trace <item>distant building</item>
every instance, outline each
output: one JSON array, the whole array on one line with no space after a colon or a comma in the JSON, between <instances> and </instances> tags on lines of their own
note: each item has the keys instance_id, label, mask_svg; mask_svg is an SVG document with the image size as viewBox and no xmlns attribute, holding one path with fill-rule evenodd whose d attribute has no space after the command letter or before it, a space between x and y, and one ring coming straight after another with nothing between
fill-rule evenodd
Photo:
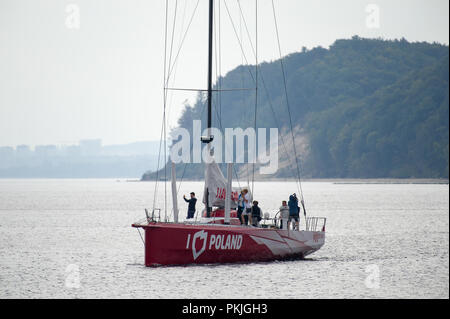
<instances>
[{"instance_id":1,"label":"distant building","mask_svg":"<svg viewBox=\"0 0 450 319\"><path fill-rule=\"evenodd\" d=\"M80 152L82 156L99 156L101 153L102 144L102 140L100 139L94 139L92 140L81 140L79 144L80 146Z\"/></svg>"},{"instance_id":2,"label":"distant building","mask_svg":"<svg viewBox=\"0 0 450 319\"><path fill-rule=\"evenodd\" d=\"M54 145L39 145L35 147L35 155L39 157L53 157L57 155L58 151L57 147Z\"/></svg>"},{"instance_id":3,"label":"distant building","mask_svg":"<svg viewBox=\"0 0 450 319\"><path fill-rule=\"evenodd\" d=\"M139 179L147 169L156 170L158 161L159 142L147 141L118 145L103 146L100 139L94 140L81 140L78 145L40 145L33 148L26 145L20 145L15 148L5 147L0 147L0 178L134 178Z\"/></svg>"},{"instance_id":4,"label":"distant building","mask_svg":"<svg viewBox=\"0 0 450 319\"><path fill-rule=\"evenodd\" d=\"M14 154L14 149L11 147L7 147L9 146L5 147L0 147L0 168L7 167L9 167L12 162L13 162Z\"/></svg>"},{"instance_id":5,"label":"distant building","mask_svg":"<svg viewBox=\"0 0 450 319\"><path fill-rule=\"evenodd\" d=\"M16 156L20 158L27 157L31 156L32 154L30 147L27 145L18 145L16 148Z\"/></svg>"},{"instance_id":6,"label":"distant building","mask_svg":"<svg viewBox=\"0 0 450 319\"><path fill-rule=\"evenodd\" d=\"M14 149L12 147L6 146L4 147L0 147L0 158L9 156L13 156L14 154Z\"/></svg>"},{"instance_id":7,"label":"distant building","mask_svg":"<svg viewBox=\"0 0 450 319\"><path fill-rule=\"evenodd\" d=\"M81 149L79 145L71 145L69 146L64 146L61 151L61 153L65 156L72 157L70 158L79 157L81 154Z\"/></svg>"}]
</instances>

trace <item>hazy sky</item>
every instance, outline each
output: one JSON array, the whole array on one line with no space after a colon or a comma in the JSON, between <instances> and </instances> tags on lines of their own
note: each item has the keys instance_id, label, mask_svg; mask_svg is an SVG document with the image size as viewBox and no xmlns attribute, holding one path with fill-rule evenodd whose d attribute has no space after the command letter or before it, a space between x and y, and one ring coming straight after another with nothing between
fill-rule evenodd
<instances>
[{"instance_id":1,"label":"hazy sky","mask_svg":"<svg viewBox=\"0 0 450 319\"><path fill-rule=\"evenodd\" d=\"M0 0L0 145L35 144L74 144L80 139L101 138L105 144L125 143L133 141L159 139L162 117L164 42L164 20L165 0ZM275 0L283 54L299 51L303 47L329 46L337 39L358 35L362 37L405 38L410 41L449 42L449 0ZM187 88L206 88L207 18L207 0L199 0L199 5L173 73L176 77L171 86ZM258 0L259 12L259 60L272 60L278 57L270 0ZM225 5L224 0L220 0L221 20L222 74L241 64L242 57ZM177 1L177 16L173 51L175 55L197 0L169 0L172 18ZM194 102L195 94L178 92L171 97L169 123L174 127L183 107L184 99ZM255 32L254 21L255 0L240 0L253 41ZM226 0L229 10L238 32L243 25L240 21L237 0ZM249 63L254 63L248 39L244 38L244 47ZM377 28L376 13L373 8L379 8L379 24Z\"/></svg>"}]
</instances>

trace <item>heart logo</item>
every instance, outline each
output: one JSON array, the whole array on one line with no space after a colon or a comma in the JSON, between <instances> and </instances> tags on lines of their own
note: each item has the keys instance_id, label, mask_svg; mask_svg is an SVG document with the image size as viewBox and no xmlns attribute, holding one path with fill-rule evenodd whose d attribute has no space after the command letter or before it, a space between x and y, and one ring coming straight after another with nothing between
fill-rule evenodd
<instances>
[{"instance_id":1,"label":"heart logo","mask_svg":"<svg viewBox=\"0 0 450 319\"><path fill-rule=\"evenodd\" d=\"M208 233L203 230L196 233L195 234L193 238L192 244L192 248L193 256L194 260L195 260L205 251ZM203 240L203 244L201 249L197 251L196 248L196 243L197 239L202 240Z\"/></svg>"}]
</instances>

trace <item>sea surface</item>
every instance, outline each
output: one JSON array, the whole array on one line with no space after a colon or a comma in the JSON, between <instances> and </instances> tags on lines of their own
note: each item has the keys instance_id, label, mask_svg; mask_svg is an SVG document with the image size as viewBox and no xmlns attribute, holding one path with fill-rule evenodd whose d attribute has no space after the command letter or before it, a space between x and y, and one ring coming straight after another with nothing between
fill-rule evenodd
<instances>
[{"instance_id":1,"label":"sea surface","mask_svg":"<svg viewBox=\"0 0 450 319\"><path fill-rule=\"evenodd\" d=\"M144 267L144 247L137 230L131 227L132 223L145 217L144 208L153 208L155 184L150 182L130 182L119 180L17 180L0 180L0 298L336 298L449 298L449 186L445 184L351 184L327 182L306 182L302 184L308 215L327 217L326 245L305 260L262 263L150 268ZM255 196L264 212L275 212L284 198L298 190L295 182L260 182L255 184ZM194 190L200 200L203 184L196 182L183 182L180 187L179 205L183 215L187 207L180 196ZM164 183L158 186L157 207L164 207ZM168 201L171 187L167 183Z\"/></svg>"}]
</instances>

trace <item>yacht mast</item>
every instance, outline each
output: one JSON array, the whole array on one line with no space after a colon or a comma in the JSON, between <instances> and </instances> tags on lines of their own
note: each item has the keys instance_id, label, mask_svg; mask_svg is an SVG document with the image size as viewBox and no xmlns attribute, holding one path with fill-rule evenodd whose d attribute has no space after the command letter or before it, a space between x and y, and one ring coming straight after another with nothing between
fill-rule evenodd
<instances>
[{"instance_id":1,"label":"yacht mast","mask_svg":"<svg viewBox=\"0 0 450 319\"><path fill-rule=\"evenodd\" d=\"M208 83L207 88L208 86L207 93L207 124L208 136L202 136L201 141L206 144L208 144L208 148L210 148L210 144L213 140L213 136L211 136L212 120L212 79L213 73L212 75L213 69L213 40L214 6L214 0L209 0L209 22L208 45Z\"/></svg>"},{"instance_id":2,"label":"yacht mast","mask_svg":"<svg viewBox=\"0 0 450 319\"><path fill-rule=\"evenodd\" d=\"M207 144L207 149L209 154L211 154L211 147L210 143L212 142L214 137L211 135L212 121L212 80L213 58L213 38L214 0L209 0L209 22L208 45L208 80L207 101L208 105L207 110L207 132L208 136L201 136L201 142ZM206 192L206 204L207 214L208 218L211 211L209 200L209 190L207 187Z\"/></svg>"},{"instance_id":3,"label":"yacht mast","mask_svg":"<svg viewBox=\"0 0 450 319\"><path fill-rule=\"evenodd\" d=\"M212 141L211 137L210 130L212 126L212 85L213 51L213 29L214 7L214 0L209 0L209 33L208 37L209 37L208 60L208 134L211 142Z\"/></svg>"}]
</instances>

